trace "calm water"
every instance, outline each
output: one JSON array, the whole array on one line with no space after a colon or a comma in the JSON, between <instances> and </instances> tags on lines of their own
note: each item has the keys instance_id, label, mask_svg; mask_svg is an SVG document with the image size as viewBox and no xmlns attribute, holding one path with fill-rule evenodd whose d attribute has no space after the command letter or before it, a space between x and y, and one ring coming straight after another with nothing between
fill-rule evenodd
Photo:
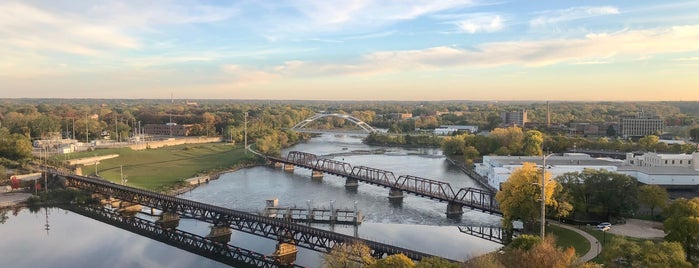
<instances>
[{"instance_id":1,"label":"calm water","mask_svg":"<svg viewBox=\"0 0 699 268\"><path fill-rule=\"evenodd\" d=\"M344 186L344 179L326 175L322 181L310 180L310 171L301 169L291 173L268 167L254 167L227 174L180 197L186 198L244 211L255 212L262 210L267 198L278 198L280 206L321 207L349 208L356 205L365 216L365 222L357 228L338 226L316 226L321 228L417 250L453 259L464 259L497 249L497 244L463 234L458 231L456 224L493 225L499 224L499 218L466 209L460 223L445 218L446 204L406 194L402 206L391 205L387 199L388 189L363 184L355 191L347 191ZM48 209L50 232L46 233L44 209L35 214L24 209L15 216L10 213L6 223L0 226L0 250L3 261L9 260L9 267L88 267L92 266L129 267L218 267L222 264L73 213L58 209ZM461 187L479 187L476 183L458 170L448 165L438 149L402 149L365 146L358 137L324 135L284 151L294 150L329 156L341 161L388 170L398 175L412 175L449 182L456 191ZM275 248L275 241L240 232L233 232L231 244L265 254L271 254ZM321 265L321 253L300 248L296 263L313 268ZM208 234L209 224L183 218L180 223L179 229L202 235ZM367 151L379 151L383 154L366 154Z\"/></svg>"}]
</instances>

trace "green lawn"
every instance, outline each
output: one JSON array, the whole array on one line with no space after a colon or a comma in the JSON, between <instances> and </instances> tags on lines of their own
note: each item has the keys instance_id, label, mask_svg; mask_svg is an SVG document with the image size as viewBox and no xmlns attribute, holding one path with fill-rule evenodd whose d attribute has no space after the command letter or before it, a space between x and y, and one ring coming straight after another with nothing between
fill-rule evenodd
<instances>
[{"instance_id":1,"label":"green lawn","mask_svg":"<svg viewBox=\"0 0 699 268\"><path fill-rule=\"evenodd\" d=\"M100 155L116 154L120 157L101 161L97 166L99 176L120 184L120 164L123 168L123 173L128 181L128 185L141 188L158 191L173 187L186 179L203 174L232 168L242 163L249 163L254 161L255 157L252 153L245 154L242 146L235 146L223 143L211 143L207 144L189 144L137 151L127 148L96 150L96 151L71 154L70 159ZM95 167L91 165L82 166L82 172L86 175L95 173Z\"/></svg>"},{"instance_id":2,"label":"green lawn","mask_svg":"<svg viewBox=\"0 0 699 268\"><path fill-rule=\"evenodd\" d=\"M553 234L557 238L556 243L558 247L564 248L573 247L578 255L581 256L588 252L591 247L590 243L584 237L577 233L573 231L561 227L550 225L546 227L547 229L547 234Z\"/></svg>"}]
</instances>

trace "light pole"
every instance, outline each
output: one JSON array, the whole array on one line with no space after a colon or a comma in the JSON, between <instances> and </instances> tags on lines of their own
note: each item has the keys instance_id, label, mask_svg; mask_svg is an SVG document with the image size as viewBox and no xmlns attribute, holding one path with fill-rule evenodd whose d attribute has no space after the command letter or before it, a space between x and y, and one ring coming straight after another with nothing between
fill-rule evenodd
<instances>
[{"instance_id":1,"label":"light pole","mask_svg":"<svg viewBox=\"0 0 699 268\"><path fill-rule=\"evenodd\" d=\"M550 155L543 156L542 172L541 187L541 225L540 236L542 240L544 239L545 235L545 205L546 195L545 197L546 189L545 191L546 183L545 175L546 173L546 159L552 155L554 154L548 154Z\"/></svg>"},{"instance_id":2,"label":"light pole","mask_svg":"<svg viewBox=\"0 0 699 268\"><path fill-rule=\"evenodd\" d=\"M246 155L247 153L247 121L248 113L247 110L244 114L244 149Z\"/></svg>"}]
</instances>

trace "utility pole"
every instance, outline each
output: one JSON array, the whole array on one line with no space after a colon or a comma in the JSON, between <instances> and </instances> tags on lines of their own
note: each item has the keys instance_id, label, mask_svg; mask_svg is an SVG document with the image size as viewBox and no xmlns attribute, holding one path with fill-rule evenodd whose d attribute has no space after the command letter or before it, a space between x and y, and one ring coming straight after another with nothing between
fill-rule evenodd
<instances>
[{"instance_id":1,"label":"utility pole","mask_svg":"<svg viewBox=\"0 0 699 268\"><path fill-rule=\"evenodd\" d=\"M546 173L546 159L553 154L549 154L549 155L542 156L543 160L542 169L541 190L541 225L540 236L542 240L544 239L545 235L545 207L546 195L545 197L546 189L545 191L546 181L545 177Z\"/></svg>"},{"instance_id":2,"label":"utility pole","mask_svg":"<svg viewBox=\"0 0 699 268\"><path fill-rule=\"evenodd\" d=\"M85 116L86 122L86 143L89 143L89 135L88 120L88 116L86 112L86 118Z\"/></svg>"},{"instance_id":3,"label":"utility pole","mask_svg":"<svg viewBox=\"0 0 699 268\"><path fill-rule=\"evenodd\" d=\"M244 149L246 155L247 153L247 119L248 113L247 110L244 114Z\"/></svg>"}]
</instances>

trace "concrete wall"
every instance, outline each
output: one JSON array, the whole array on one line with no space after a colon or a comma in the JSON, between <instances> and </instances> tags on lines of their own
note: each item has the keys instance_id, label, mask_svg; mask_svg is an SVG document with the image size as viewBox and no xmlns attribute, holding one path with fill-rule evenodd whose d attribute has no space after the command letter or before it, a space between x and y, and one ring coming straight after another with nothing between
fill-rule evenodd
<instances>
[{"instance_id":1,"label":"concrete wall","mask_svg":"<svg viewBox=\"0 0 699 268\"><path fill-rule=\"evenodd\" d=\"M69 165L86 165L93 164L102 160L114 158L119 157L119 155L117 154L112 154L108 155L98 156L82 158L70 160L67 161Z\"/></svg>"},{"instance_id":2,"label":"concrete wall","mask_svg":"<svg viewBox=\"0 0 699 268\"><path fill-rule=\"evenodd\" d=\"M142 143L129 146L132 150L141 150L158 148L168 146L172 146L185 144L208 143L219 142L223 141L221 137L208 138L200 137L193 137L189 138L180 138L169 140L156 141L152 141L142 142Z\"/></svg>"}]
</instances>

